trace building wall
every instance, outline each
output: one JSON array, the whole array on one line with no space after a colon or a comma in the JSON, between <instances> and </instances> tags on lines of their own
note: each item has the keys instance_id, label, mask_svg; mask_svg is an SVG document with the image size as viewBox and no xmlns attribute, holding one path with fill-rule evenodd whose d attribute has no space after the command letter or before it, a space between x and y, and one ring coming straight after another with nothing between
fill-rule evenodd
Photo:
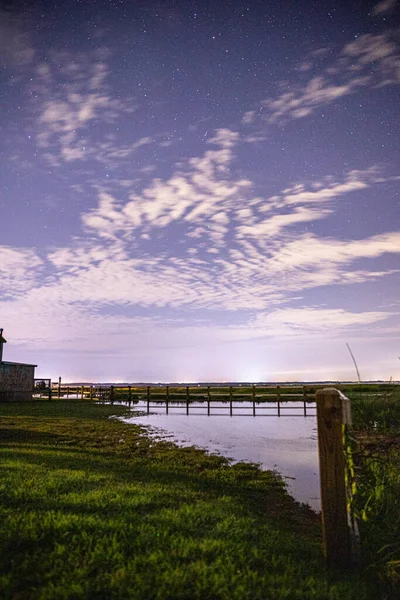
<instances>
[{"instance_id":1,"label":"building wall","mask_svg":"<svg viewBox=\"0 0 400 600\"><path fill-rule=\"evenodd\" d=\"M34 381L34 366L15 363L8 363L4 362L0 364L0 400L31 400Z\"/></svg>"}]
</instances>

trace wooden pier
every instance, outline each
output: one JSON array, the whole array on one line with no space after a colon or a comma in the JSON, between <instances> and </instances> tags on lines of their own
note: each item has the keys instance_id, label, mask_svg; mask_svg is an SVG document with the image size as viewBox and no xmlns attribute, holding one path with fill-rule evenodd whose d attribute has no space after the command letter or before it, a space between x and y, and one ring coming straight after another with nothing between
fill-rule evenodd
<instances>
[{"instance_id":1,"label":"wooden pier","mask_svg":"<svg viewBox=\"0 0 400 600\"><path fill-rule=\"evenodd\" d=\"M53 399L67 399L96 400L101 402L120 403L126 403L148 413L162 410L168 413L184 408L187 415L192 414L243 416L316 416L315 390L306 386L282 387L278 385L222 385L194 386L166 385L148 386L118 385L104 386L95 384L89 385L55 385L48 388L37 389L37 397L49 397Z\"/></svg>"}]
</instances>

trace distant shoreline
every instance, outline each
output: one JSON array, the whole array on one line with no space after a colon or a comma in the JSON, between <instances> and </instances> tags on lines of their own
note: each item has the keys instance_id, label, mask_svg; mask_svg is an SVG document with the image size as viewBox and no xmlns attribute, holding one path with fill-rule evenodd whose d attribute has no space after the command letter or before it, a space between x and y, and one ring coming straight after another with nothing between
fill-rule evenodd
<instances>
[{"instance_id":1,"label":"distant shoreline","mask_svg":"<svg viewBox=\"0 0 400 600\"><path fill-rule=\"evenodd\" d=\"M132 382L104 382L82 381L73 382L61 380L61 385L80 386L84 385L101 386L105 387L116 386L136 386L140 387L147 386L155 387L176 386L213 386L218 387L241 386L249 386L253 385L260 386L290 386L321 385L333 386L338 385L371 385L375 384L384 385L399 385L400 381L374 380L364 380L360 382L349 380L340 381L328 380L296 381L259 381L255 382L245 381L209 382L205 381L199 382ZM59 380L52 380L52 385L57 385Z\"/></svg>"}]
</instances>

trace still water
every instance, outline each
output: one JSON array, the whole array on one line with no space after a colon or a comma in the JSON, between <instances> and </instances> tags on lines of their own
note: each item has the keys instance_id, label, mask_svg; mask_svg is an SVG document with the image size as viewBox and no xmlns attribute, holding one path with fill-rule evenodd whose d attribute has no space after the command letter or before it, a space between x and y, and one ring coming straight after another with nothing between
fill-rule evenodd
<instances>
[{"instance_id":1,"label":"still water","mask_svg":"<svg viewBox=\"0 0 400 600\"><path fill-rule=\"evenodd\" d=\"M211 453L216 453L236 461L246 461L259 463L262 469L279 471L287 483L290 494L298 501L309 504L314 510L320 511L320 499L318 465L316 416L303 417L298 410L299 416L286 416L296 411L286 411L284 416L264 416L268 410L260 410L260 416L254 417L245 409L251 407L250 403L242 403L239 408L235 408L233 416L229 416L229 412L226 405L214 402L211 416L207 416L207 407L203 404L193 404L190 408L190 415L186 414L185 406L170 405L169 414L165 414L165 406L152 408L150 413L125 419L125 421L150 427L151 435L164 438L183 446L194 445L205 449ZM138 403L133 410L145 410L145 403ZM310 409L308 413L315 414L315 409Z\"/></svg>"}]
</instances>

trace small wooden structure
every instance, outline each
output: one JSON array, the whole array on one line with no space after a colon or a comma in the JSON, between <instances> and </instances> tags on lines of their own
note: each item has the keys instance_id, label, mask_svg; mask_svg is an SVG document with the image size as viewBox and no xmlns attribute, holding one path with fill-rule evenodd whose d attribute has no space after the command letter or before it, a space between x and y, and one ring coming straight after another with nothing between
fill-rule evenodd
<instances>
[{"instance_id":1,"label":"small wooden structure","mask_svg":"<svg viewBox=\"0 0 400 600\"><path fill-rule=\"evenodd\" d=\"M34 385L34 374L36 365L3 361L3 346L6 341L3 335L3 329L0 327L0 401L24 401L32 399L32 393Z\"/></svg>"}]
</instances>

